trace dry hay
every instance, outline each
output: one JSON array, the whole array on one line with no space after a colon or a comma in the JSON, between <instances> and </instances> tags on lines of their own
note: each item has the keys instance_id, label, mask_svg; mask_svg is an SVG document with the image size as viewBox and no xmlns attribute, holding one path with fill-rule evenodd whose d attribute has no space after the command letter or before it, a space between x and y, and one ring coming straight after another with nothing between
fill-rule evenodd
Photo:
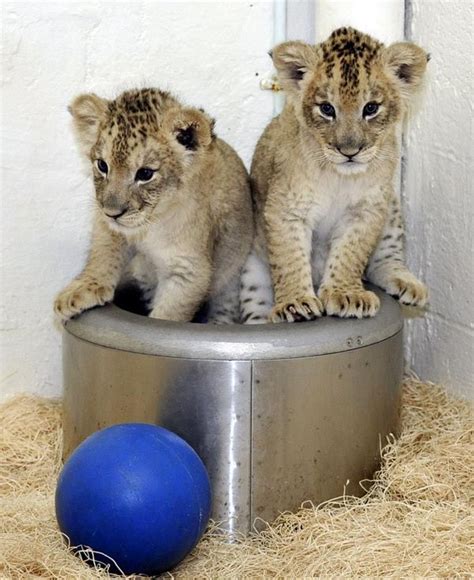
<instances>
[{"instance_id":1,"label":"dry hay","mask_svg":"<svg viewBox=\"0 0 474 580\"><path fill-rule=\"evenodd\" d=\"M315 576L395 576L466 577L472 574L472 545L474 526L472 506L473 476L471 460L473 449L471 408L467 402L451 398L440 387L410 379L405 382L403 393L403 431L399 441L390 441L384 451L383 467L375 476L373 485L363 498L341 498L317 507L308 504L295 514L282 514L273 525L262 532L229 544L214 530L210 530L195 550L174 572L175 578L289 578ZM53 493L60 464L61 408L59 403L23 396L13 399L0 408L2 431L0 435L0 577L5 578L42 578L85 579L109 577L107 572L90 568L68 552L54 519Z\"/></svg>"}]
</instances>

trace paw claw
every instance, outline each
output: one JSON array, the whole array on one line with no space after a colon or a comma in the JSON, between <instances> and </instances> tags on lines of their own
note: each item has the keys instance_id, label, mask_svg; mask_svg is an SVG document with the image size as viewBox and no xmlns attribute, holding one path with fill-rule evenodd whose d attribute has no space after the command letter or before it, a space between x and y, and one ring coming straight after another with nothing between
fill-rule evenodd
<instances>
[{"instance_id":1,"label":"paw claw","mask_svg":"<svg viewBox=\"0 0 474 580\"><path fill-rule=\"evenodd\" d=\"M270 320L273 322L279 322L283 321L290 322L309 320L316 318L322 315L323 309L321 302L316 296L307 296L301 299L295 299L290 302L282 303L275 305L270 316Z\"/></svg>"},{"instance_id":2,"label":"paw claw","mask_svg":"<svg viewBox=\"0 0 474 580\"><path fill-rule=\"evenodd\" d=\"M322 286L318 293L325 307L327 314L342 317L354 317L358 318L369 317L373 317L378 312L380 305L380 300L373 292L358 288L345 290L341 290L337 288L327 287Z\"/></svg>"},{"instance_id":3,"label":"paw claw","mask_svg":"<svg viewBox=\"0 0 474 580\"><path fill-rule=\"evenodd\" d=\"M417 307L422 307L426 305L428 297L428 291L425 285L410 274L397 276L391 281L386 290L391 295L397 298L401 304Z\"/></svg>"}]
</instances>

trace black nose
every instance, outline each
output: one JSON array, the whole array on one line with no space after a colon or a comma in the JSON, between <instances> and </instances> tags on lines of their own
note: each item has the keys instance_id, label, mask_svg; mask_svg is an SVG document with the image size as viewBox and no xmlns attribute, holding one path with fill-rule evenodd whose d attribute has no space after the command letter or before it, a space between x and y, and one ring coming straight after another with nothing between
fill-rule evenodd
<instances>
[{"instance_id":1,"label":"black nose","mask_svg":"<svg viewBox=\"0 0 474 580\"><path fill-rule=\"evenodd\" d=\"M354 157L361 151L362 147L357 148L345 148L339 147L337 146L336 148L338 152L345 156L350 160Z\"/></svg>"},{"instance_id":2,"label":"black nose","mask_svg":"<svg viewBox=\"0 0 474 580\"><path fill-rule=\"evenodd\" d=\"M120 217L126 213L128 208L128 206L123 206L125 207L113 208L104 208L104 212L108 217L116 219Z\"/></svg>"}]
</instances>

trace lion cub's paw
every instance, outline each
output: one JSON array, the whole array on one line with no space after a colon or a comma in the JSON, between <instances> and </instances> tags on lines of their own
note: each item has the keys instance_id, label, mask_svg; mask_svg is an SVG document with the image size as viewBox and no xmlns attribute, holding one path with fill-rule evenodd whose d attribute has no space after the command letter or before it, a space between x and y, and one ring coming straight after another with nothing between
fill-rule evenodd
<instances>
[{"instance_id":1,"label":"lion cub's paw","mask_svg":"<svg viewBox=\"0 0 474 580\"><path fill-rule=\"evenodd\" d=\"M86 310L109 302L113 299L114 293L114 287L110 285L105 285L93 280L84 280L78 279L69 284L57 297L54 304L54 310L57 316L64 321Z\"/></svg>"},{"instance_id":2,"label":"lion cub's paw","mask_svg":"<svg viewBox=\"0 0 474 580\"><path fill-rule=\"evenodd\" d=\"M269 317L271 322L280 322L284 321L291 322L295 322L314 319L321 316L323 312L323 306L320 300L315 296L305 296L288 302L276 304Z\"/></svg>"},{"instance_id":3,"label":"lion cub's paw","mask_svg":"<svg viewBox=\"0 0 474 580\"><path fill-rule=\"evenodd\" d=\"M410 274L398 275L392 279L386 289L389 294L396 297L402 304L411 306L422 307L426 305L428 298L428 292L427 287L414 276Z\"/></svg>"},{"instance_id":4,"label":"lion cub's paw","mask_svg":"<svg viewBox=\"0 0 474 580\"><path fill-rule=\"evenodd\" d=\"M380 305L380 301L375 293L362 289L343 290L326 286L322 286L319 290L318 294L321 299L327 314L342 317L354 317L358 318L369 317L373 317L378 312Z\"/></svg>"}]
</instances>

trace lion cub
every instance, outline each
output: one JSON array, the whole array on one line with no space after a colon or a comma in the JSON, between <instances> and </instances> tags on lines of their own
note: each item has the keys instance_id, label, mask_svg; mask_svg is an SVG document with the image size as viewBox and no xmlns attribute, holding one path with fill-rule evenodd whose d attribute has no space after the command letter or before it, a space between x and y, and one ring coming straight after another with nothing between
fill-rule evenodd
<instances>
[{"instance_id":1,"label":"lion cub","mask_svg":"<svg viewBox=\"0 0 474 580\"><path fill-rule=\"evenodd\" d=\"M394 193L393 181L399 155L398 130L409 102L420 87L428 59L425 51L411 43L397 43L387 47L367 35L350 28L337 29L324 43L314 46L298 42L287 42L277 46L271 54L287 99L283 112L269 124L258 142L251 169L251 180L256 206L257 233L253 251L244 269L241 299L244 322L253 323L302 320L317 317L324 313L346 317L374 316L379 307L379 299L373 292L363 289L362 276L376 284L406 304L423 306L427 298L427 289L405 267L403 251L403 228L399 201Z\"/></svg>"},{"instance_id":2,"label":"lion cub","mask_svg":"<svg viewBox=\"0 0 474 580\"><path fill-rule=\"evenodd\" d=\"M229 323L239 320L239 281L241 269L250 249L253 234L251 201L247 173L242 162L232 148L213 134L213 122L203 111L184 107L170 94L154 89L127 91L111 102L90 93L77 97L70 106L75 131L82 153L90 160L96 195L96 204L90 253L85 268L56 298L54 309L62 319L67 319L85 310L111 301L119 281L131 273L144 285L153 285L150 317L179 321L191 321L203 301L209 300L208 319L216 323Z\"/></svg>"}]
</instances>

